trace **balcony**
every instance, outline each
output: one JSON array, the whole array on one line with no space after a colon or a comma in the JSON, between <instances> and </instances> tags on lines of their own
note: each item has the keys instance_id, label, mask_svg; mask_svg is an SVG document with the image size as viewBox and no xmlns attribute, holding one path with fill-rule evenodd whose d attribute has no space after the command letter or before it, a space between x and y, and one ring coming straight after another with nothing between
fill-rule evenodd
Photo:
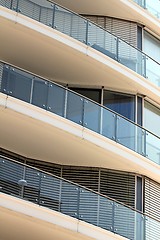
<instances>
[{"instance_id":1,"label":"balcony","mask_svg":"<svg viewBox=\"0 0 160 240\"><path fill-rule=\"evenodd\" d=\"M147 79L154 84L159 87L160 85L160 64L139 50L130 45L116 36L108 32L102 28L82 17L56 4L52 4L47 1L44 1L43 5L38 5L36 0L34 3L28 0L18 1L12 1L8 2L1 0L0 2L2 6L6 7L24 15L42 23L67 35L93 48L125 66L130 69Z\"/></svg>"},{"instance_id":2,"label":"balcony","mask_svg":"<svg viewBox=\"0 0 160 240\"><path fill-rule=\"evenodd\" d=\"M146 9L152 14L158 18L160 19L160 1L158 0L132 0L135 2L139 5L145 9Z\"/></svg>"},{"instance_id":3,"label":"balcony","mask_svg":"<svg viewBox=\"0 0 160 240\"><path fill-rule=\"evenodd\" d=\"M97 226L127 238L139 240L144 239L150 239L159 240L160 236L159 234L160 222L127 206L108 197L78 185L59 177L17 162L1 156L0 159L0 192L11 195L53 210L70 216Z\"/></svg>"},{"instance_id":4,"label":"balcony","mask_svg":"<svg viewBox=\"0 0 160 240\"><path fill-rule=\"evenodd\" d=\"M101 105L68 89L42 78L20 69L16 68L2 62L0 66L1 70L1 76L0 83L1 81L0 91L5 94L21 100L39 107L50 112L58 115L95 132L120 144L151 160L153 162L160 165L160 138L154 134L122 116Z\"/></svg>"}]
</instances>

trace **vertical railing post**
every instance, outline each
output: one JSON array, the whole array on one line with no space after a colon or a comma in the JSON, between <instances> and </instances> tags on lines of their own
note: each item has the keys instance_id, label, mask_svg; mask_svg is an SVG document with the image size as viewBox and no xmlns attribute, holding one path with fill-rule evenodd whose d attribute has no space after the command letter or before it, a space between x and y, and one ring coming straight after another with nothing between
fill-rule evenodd
<instances>
[{"instance_id":1,"label":"vertical railing post","mask_svg":"<svg viewBox=\"0 0 160 240\"><path fill-rule=\"evenodd\" d=\"M120 60L119 57L119 41L120 41L118 37L116 39L116 60L119 61Z\"/></svg>"},{"instance_id":2,"label":"vertical railing post","mask_svg":"<svg viewBox=\"0 0 160 240\"><path fill-rule=\"evenodd\" d=\"M115 204L116 203L112 202L112 221L111 232L114 232L115 224L114 225L115 221Z\"/></svg>"},{"instance_id":3,"label":"vertical railing post","mask_svg":"<svg viewBox=\"0 0 160 240\"><path fill-rule=\"evenodd\" d=\"M90 21L86 20L86 37L85 41L86 45L89 45L88 37L89 31L89 22Z\"/></svg>"},{"instance_id":4,"label":"vertical railing post","mask_svg":"<svg viewBox=\"0 0 160 240\"><path fill-rule=\"evenodd\" d=\"M51 6L53 6L53 11L52 24L52 28L54 28L55 20L55 16L56 8L56 4L52 4Z\"/></svg>"},{"instance_id":5,"label":"vertical railing post","mask_svg":"<svg viewBox=\"0 0 160 240\"><path fill-rule=\"evenodd\" d=\"M60 181L59 192L59 204L58 211L61 212L61 205L62 191L62 181L64 180L58 180Z\"/></svg>"},{"instance_id":6,"label":"vertical railing post","mask_svg":"<svg viewBox=\"0 0 160 240\"><path fill-rule=\"evenodd\" d=\"M16 12L19 12L19 0L17 0Z\"/></svg>"},{"instance_id":7,"label":"vertical railing post","mask_svg":"<svg viewBox=\"0 0 160 240\"><path fill-rule=\"evenodd\" d=\"M67 108L68 94L68 86L66 86L65 94L64 107L64 118L67 118Z\"/></svg>"}]
</instances>

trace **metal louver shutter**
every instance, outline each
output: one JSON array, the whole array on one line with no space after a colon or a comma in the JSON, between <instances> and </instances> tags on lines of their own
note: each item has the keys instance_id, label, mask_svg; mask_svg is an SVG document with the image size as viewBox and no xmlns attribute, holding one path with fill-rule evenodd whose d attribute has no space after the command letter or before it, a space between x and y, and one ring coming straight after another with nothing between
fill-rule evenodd
<instances>
[{"instance_id":1,"label":"metal louver shutter","mask_svg":"<svg viewBox=\"0 0 160 240\"><path fill-rule=\"evenodd\" d=\"M88 188L89 188L95 191L98 191L99 172L99 170L87 168L70 167L64 167L62 173L62 177L76 183Z\"/></svg>"},{"instance_id":2,"label":"metal louver shutter","mask_svg":"<svg viewBox=\"0 0 160 240\"><path fill-rule=\"evenodd\" d=\"M46 172L48 172L57 176L61 176L61 166L58 166L55 164L50 163L36 160L30 160L30 159L26 161L26 164L31 166L34 167L35 167Z\"/></svg>"},{"instance_id":3,"label":"metal louver shutter","mask_svg":"<svg viewBox=\"0 0 160 240\"><path fill-rule=\"evenodd\" d=\"M160 222L160 184L159 184L148 178L145 178L145 188L144 192L145 196L144 199L144 207L145 213L152 217L157 218Z\"/></svg>"},{"instance_id":4,"label":"metal louver shutter","mask_svg":"<svg viewBox=\"0 0 160 240\"><path fill-rule=\"evenodd\" d=\"M8 194L18 197L22 196L21 195L21 188L18 183L19 180L23 178L23 173L24 167L15 163L0 158L0 183L1 191L4 193Z\"/></svg>"},{"instance_id":5,"label":"metal louver shutter","mask_svg":"<svg viewBox=\"0 0 160 240\"><path fill-rule=\"evenodd\" d=\"M126 204L130 206L135 207L135 176L127 173L123 173L111 171L103 170L101 171L100 182L100 193L101 193L117 200Z\"/></svg>"},{"instance_id":6,"label":"metal louver shutter","mask_svg":"<svg viewBox=\"0 0 160 240\"><path fill-rule=\"evenodd\" d=\"M2 78L3 70L3 66L4 66L1 62L0 67L0 91L1 89Z\"/></svg>"},{"instance_id":7,"label":"metal louver shutter","mask_svg":"<svg viewBox=\"0 0 160 240\"><path fill-rule=\"evenodd\" d=\"M133 22L114 18L101 16L92 16L84 15L86 18L95 23L106 29L108 31L127 42L135 47L137 47L137 24Z\"/></svg>"}]
</instances>

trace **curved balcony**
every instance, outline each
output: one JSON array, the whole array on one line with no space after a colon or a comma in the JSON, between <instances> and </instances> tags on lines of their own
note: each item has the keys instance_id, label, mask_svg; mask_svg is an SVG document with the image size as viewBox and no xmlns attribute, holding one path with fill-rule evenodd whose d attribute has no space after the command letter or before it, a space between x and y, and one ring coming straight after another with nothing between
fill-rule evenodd
<instances>
[{"instance_id":1,"label":"curved balcony","mask_svg":"<svg viewBox=\"0 0 160 240\"><path fill-rule=\"evenodd\" d=\"M160 229L160 222L155 219L150 217L108 197L73 183L64 179L37 169L0 156L0 192L17 197L51 209L100 227L129 239L134 239L138 240L145 239L150 239L159 240L160 236L159 227Z\"/></svg>"},{"instance_id":2,"label":"curved balcony","mask_svg":"<svg viewBox=\"0 0 160 240\"><path fill-rule=\"evenodd\" d=\"M135 2L140 6L144 8L145 9L146 9L155 16L160 19L160 1L158 0L132 0Z\"/></svg>"},{"instance_id":3,"label":"curved balcony","mask_svg":"<svg viewBox=\"0 0 160 240\"><path fill-rule=\"evenodd\" d=\"M130 69L137 73L146 78L157 86L160 87L160 63L159 63L136 48L130 45L116 36L108 32L99 26L80 16L56 4L52 4L47 1L40 1L44 4L39 5L36 0L32 1L28 0L17 1L8 1L0 0L1 5L31 18L42 23L63 33L91 47L113 59L119 62Z\"/></svg>"},{"instance_id":4,"label":"curved balcony","mask_svg":"<svg viewBox=\"0 0 160 240\"><path fill-rule=\"evenodd\" d=\"M1 70L0 89L1 92L24 101L56 114L76 123L116 142L148 158L156 164L160 165L160 138L154 134L122 116L101 105L68 89L47 80L4 63L0 63Z\"/></svg>"}]
</instances>

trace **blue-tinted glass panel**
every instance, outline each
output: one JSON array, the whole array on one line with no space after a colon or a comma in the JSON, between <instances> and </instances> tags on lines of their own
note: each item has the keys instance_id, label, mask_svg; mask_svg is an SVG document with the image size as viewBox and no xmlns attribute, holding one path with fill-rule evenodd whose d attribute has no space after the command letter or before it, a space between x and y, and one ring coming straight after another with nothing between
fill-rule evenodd
<instances>
[{"instance_id":1,"label":"blue-tinted glass panel","mask_svg":"<svg viewBox=\"0 0 160 240\"><path fill-rule=\"evenodd\" d=\"M7 93L12 96L24 101L29 102L30 102L31 93L32 81L32 75L29 74L23 71L17 69L11 68L10 69L8 77L8 89Z\"/></svg>"},{"instance_id":2,"label":"blue-tinted glass panel","mask_svg":"<svg viewBox=\"0 0 160 240\"><path fill-rule=\"evenodd\" d=\"M105 106L114 111L129 119L133 121L135 120L135 100L134 96L126 95L125 95L118 93L106 91L104 91L104 97L103 102L104 106Z\"/></svg>"},{"instance_id":3,"label":"blue-tinted glass panel","mask_svg":"<svg viewBox=\"0 0 160 240\"><path fill-rule=\"evenodd\" d=\"M33 89L32 104L33 104L42 108L46 109L47 107L48 90L48 82L40 79L38 78L37 77L34 81Z\"/></svg>"},{"instance_id":4,"label":"blue-tinted glass panel","mask_svg":"<svg viewBox=\"0 0 160 240\"><path fill-rule=\"evenodd\" d=\"M64 89L60 87L50 83L49 86L48 97L47 108L48 110L61 116L64 116L65 97L65 91Z\"/></svg>"},{"instance_id":5,"label":"blue-tinted glass panel","mask_svg":"<svg viewBox=\"0 0 160 240\"><path fill-rule=\"evenodd\" d=\"M68 91L67 106L67 113L66 115L67 119L68 119L81 125L82 125L83 121L83 116L84 112L83 114L84 108L84 99L81 97L73 93Z\"/></svg>"},{"instance_id":6,"label":"blue-tinted glass panel","mask_svg":"<svg viewBox=\"0 0 160 240\"><path fill-rule=\"evenodd\" d=\"M87 100L84 100L84 121L83 126L92 130L99 133L100 131L101 114L101 107L98 105L97 105L94 103Z\"/></svg>"},{"instance_id":7,"label":"blue-tinted glass panel","mask_svg":"<svg viewBox=\"0 0 160 240\"><path fill-rule=\"evenodd\" d=\"M116 136L116 115L112 112L111 112L108 110L104 108L102 114L102 135L109 138L113 140L115 140Z\"/></svg>"}]
</instances>

